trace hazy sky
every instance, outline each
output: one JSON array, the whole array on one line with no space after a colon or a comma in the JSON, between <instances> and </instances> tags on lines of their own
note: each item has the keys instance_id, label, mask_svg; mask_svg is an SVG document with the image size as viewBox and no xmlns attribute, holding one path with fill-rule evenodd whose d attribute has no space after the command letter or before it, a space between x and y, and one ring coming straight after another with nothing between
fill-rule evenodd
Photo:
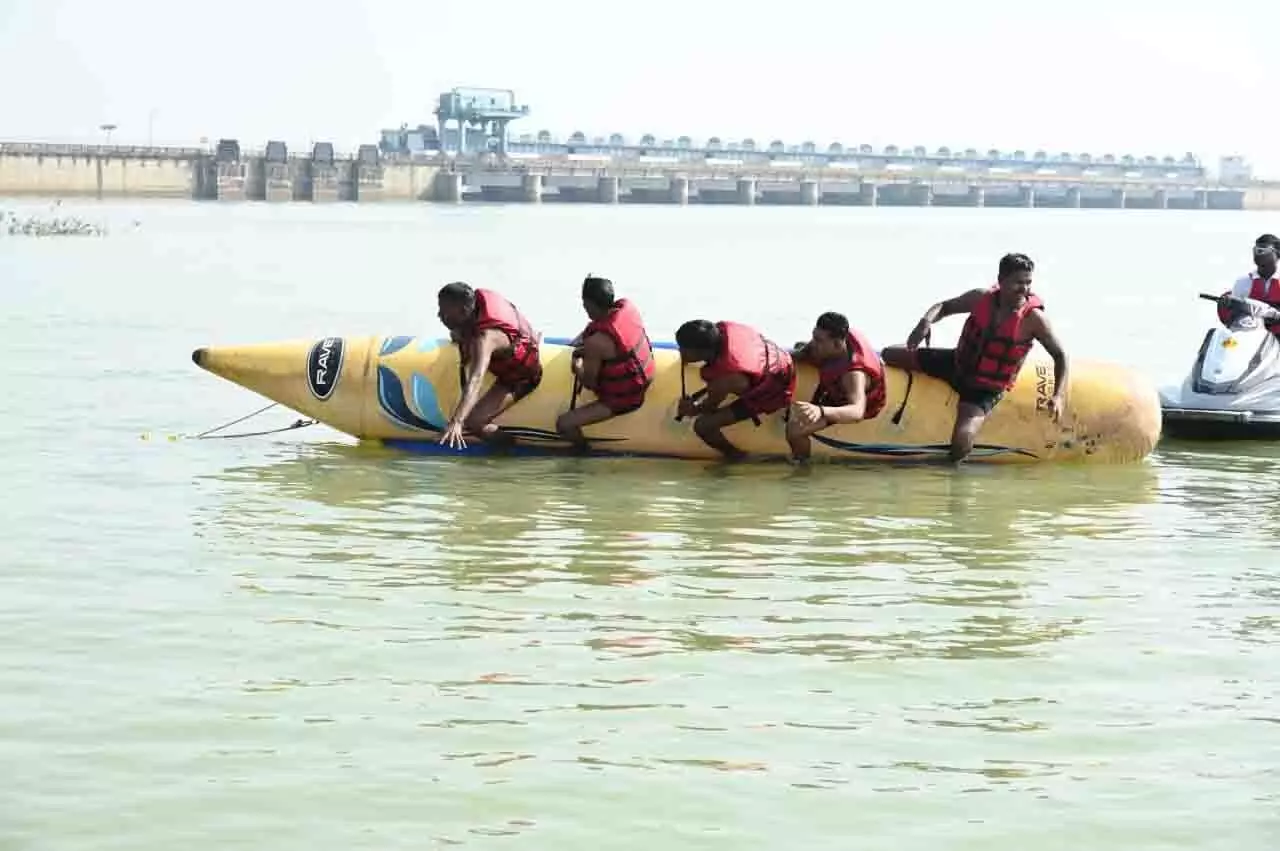
<instances>
[{"instance_id":1,"label":"hazy sky","mask_svg":"<svg viewBox=\"0 0 1280 851\"><path fill-rule=\"evenodd\" d=\"M194 143L201 137L237 137L250 148L277 137L298 148L326 139L345 150L377 139L380 128L432 123L435 95L457 85L511 88L532 110L512 131L677 136L773 140L938 146L1158 155L1195 152L1214 164L1222 153L1242 153L1264 174L1280 175L1280 123L1276 113L1276 29L1265 4L1253 0L1047 3L1025 0L870 2L604 2L507 2L297 0L0 0L0 77L5 80L0 139L95 140L101 123L113 122L118 142L159 143Z\"/></svg>"}]
</instances>

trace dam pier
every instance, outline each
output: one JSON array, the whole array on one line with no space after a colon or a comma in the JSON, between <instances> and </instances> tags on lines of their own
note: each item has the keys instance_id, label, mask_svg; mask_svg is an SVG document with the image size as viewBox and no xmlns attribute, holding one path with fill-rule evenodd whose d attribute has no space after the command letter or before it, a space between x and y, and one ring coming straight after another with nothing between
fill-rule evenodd
<instances>
[{"instance_id":1,"label":"dam pier","mask_svg":"<svg viewBox=\"0 0 1280 851\"><path fill-rule=\"evenodd\" d=\"M1241 157L1223 157L1215 174L1189 152L1181 157L1062 153L885 146L772 142L760 146L752 139L695 141L687 136L661 140L649 133L632 142L619 133L592 137L578 130L561 142L547 130L511 137L508 125L530 114L509 89L457 88L439 96L434 123L381 131L381 140L343 153L324 140L299 153L277 139L250 151L234 138L192 147L63 144L0 141L0 196L182 198L201 201L287 203L373 202L659 204L734 204L738 205L1083 208L1182 210L1280 210L1280 181L1258 180Z\"/></svg>"}]
</instances>

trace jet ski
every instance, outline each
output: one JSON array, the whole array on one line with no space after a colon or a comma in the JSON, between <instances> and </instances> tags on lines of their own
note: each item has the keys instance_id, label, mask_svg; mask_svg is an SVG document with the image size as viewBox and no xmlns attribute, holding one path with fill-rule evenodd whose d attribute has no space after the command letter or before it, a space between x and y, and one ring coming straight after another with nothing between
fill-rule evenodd
<instances>
[{"instance_id":1,"label":"jet ski","mask_svg":"<svg viewBox=\"0 0 1280 851\"><path fill-rule=\"evenodd\" d=\"M1280 321L1280 311L1261 301L1229 296L1229 320L1226 325L1218 324L1206 333L1190 372L1180 386L1160 390L1164 436L1174 438L1205 440L1280 439L1280 342L1267 326ZM1218 302L1220 297L1201 293L1200 298Z\"/></svg>"}]
</instances>

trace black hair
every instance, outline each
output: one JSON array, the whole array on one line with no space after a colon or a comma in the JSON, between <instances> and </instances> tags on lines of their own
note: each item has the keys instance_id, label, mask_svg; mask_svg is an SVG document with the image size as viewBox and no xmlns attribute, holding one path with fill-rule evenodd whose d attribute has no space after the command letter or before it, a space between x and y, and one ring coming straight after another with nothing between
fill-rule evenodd
<instances>
[{"instance_id":1,"label":"black hair","mask_svg":"<svg viewBox=\"0 0 1280 851\"><path fill-rule=\"evenodd\" d=\"M1278 252L1280 252L1280 237L1270 234L1264 234L1255 240L1255 246L1260 246L1269 245Z\"/></svg>"},{"instance_id":2,"label":"black hair","mask_svg":"<svg viewBox=\"0 0 1280 851\"><path fill-rule=\"evenodd\" d=\"M832 311L821 313L815 324L817 328L838 339L844 340L850 332L850 326L847 317L840 313Z\"/></svg>"},{"instance_id":3,"label":"black hair","mask_svg":"<svg viewBox=\"0 0 1280 851\"><path fill-rule=\"evenodd\" d=\"M1034 262L1026 255L1022 253L1008 253L1000 259L998 271L998 278L1003 279L1019 272L1033 272L1035 267Z\"/></svg>"},{"instance_id":4,"label":"black hair","mask_svg":"<svg viewBox=\"0 0 1280 851\"><path fill-rule=\"evenodd\" d=\"M602 309L611 308L615 303L615 295L613 285L609 279L588 275L582 282L582 297L583 301Z\"/></svg>"},{"instance_id":5,"label":"black hair","mask_svg":"<svg viewBox=\"0 0 1280 851\"><path fill-rule=\"evenodd\" d=\"M469 308L475 304L476 294L473 288L464 282L452 282L442 287L438 293L438 298L447 302L461 305Z\"/></svg>"},{"instance_id":6,"label":"black hair","mask_svg":"<svg viewBox=\"0 0 1280 851\"><path fill-rule=\"evenodd\" d=\"M678 347L682 349L702 352L713 351L717 349L720 341L720 333L715 324L707 320L699 319L685 322L676 330L675 339Z\"/></svg>"}]
</instances>

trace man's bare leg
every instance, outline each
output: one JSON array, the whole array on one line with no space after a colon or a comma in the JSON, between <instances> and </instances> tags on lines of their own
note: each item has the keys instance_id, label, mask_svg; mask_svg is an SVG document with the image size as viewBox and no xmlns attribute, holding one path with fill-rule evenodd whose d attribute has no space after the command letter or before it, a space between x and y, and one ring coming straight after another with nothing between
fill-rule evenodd
<instances>
[{"instance_id":1,"label":"man's bare leg","mask_svg":"<svg viewBox=\"0 0 1280 851\"><path fill-rule=\"evenodd\" d=\"M786 437L792 453L792 459L801 462L806 461L810 458L812 447L811 436L827 427L826 423L821 419L816 423L807 426L800 423L794 416L787 422Z\"/></svg>"},{"instance_id":2,"label":"man's bare leg","mask_svg":"<svg viewBox=\"0 0 1280 851\"><path fill-rule=\"evenodd\" d=\"M722 429L739 421L737 414L729 407L724 407L712 413L699 415L694 423L694 431L706 444L720 452L727 460L740 460L746 457L746 453L734 446L722 433Z\"/></svg>"},{"instance_id":3,"label":"man's bare leg","mask_svg":"<svg viewBox=\"0 0 1280 851\"><path fill-rule=\"evenodd\" d=\"M915 353L904 346L895 345L886 347L881 354L882 361L885 365L913 371L919 371L919 365Z\"/></svg>"},{"instance_id":4,"label":"man's bare leg","mask_svg":"<svg viewBox=\"0 0 1280 851\"><path fill-rule=\"evenodd\" d=\"M566 412L558 417L556 424L557 431L567 440L574 444L575 449L580 452L586 452L589 448L587 440L583 432L583 427L606 421L617 415L600 401L593 401L587 404Z\"/></svg>"},{"instance_id":5,"label":"man's bare leg","mask_svg":"<svg viewBox=\"0 0 1280 851\"><path fill-rule=\"evenodd\" d=\"M499 427L492 422L503 410L514 397L510 389L504 385L494 384L482 395L473 408L465 424L466 430L493 446L501 448L509 446L513 439L501 432Z\"/></svg>"},{"instance_id":6,"label":"man's bare leg","mask_svg":"<svg viewBox=\"0 0 1280 851\"><path fill-rule=\"evenodd\" d=\"M950 457L953 462L958 464L965 460L972 450L976 441L977 436L988 414L980 407L969 403L961 402L957 408L957 414L953 430L950 452Z\"/></svg>"}]
</instances>

